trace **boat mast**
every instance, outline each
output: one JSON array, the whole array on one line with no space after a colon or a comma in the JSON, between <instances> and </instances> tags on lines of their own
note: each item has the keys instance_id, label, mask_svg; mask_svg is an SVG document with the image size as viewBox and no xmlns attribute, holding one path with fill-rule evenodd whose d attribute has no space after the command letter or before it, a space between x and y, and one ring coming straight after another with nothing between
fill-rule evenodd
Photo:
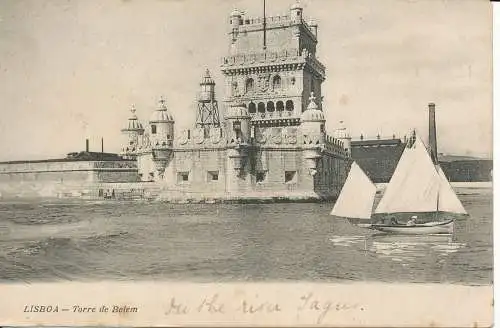
<instances>
[{"instance_id":1,"label":"boat mast","mask_svg":"<svg viewBox=\"0 0 500 328\"><path fill-rule=\"evenodd\" d=\"M435 218L436 220L439 212L439 189L437 195L436 210L435 214Z\"/></svg>"}]
</instances>

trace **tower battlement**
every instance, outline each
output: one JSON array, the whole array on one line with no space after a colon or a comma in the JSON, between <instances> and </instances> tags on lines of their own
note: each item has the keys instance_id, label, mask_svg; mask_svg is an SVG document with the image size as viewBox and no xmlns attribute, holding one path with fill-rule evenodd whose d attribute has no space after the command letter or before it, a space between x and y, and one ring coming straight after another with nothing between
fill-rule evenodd
<instances>
[{"instance_id":1,"label":"tower battlement","mask_svg":"<svg viewBox=\"0 0 500 328\"><path fill-rule=\"evenodd\" d=\"M283 49L280 51L263 51L226 56L222 57L222 71L225 73L231 73L232 70L245 70L254 71L265 70L267 65L273 65L276 70L282 65L297 65L296 67L284 67L287 68L300 69L306 64L308 65L319 74L322 79L325 79L325 66L311 53L306 48L301 51L297 48L291 48L287 49ZM297 66L302 65L301 67Z\"/></svg>"},{"instance_id":2,"label":"tower battlement","mask_svg":"<svg viewBox=\"0 0 500 328\"><path fill-rule=\"evenodd\" d=\"M312 21L308 24L304 19L297 21L292 19L290 15L276 15L274 16L266 16L265 21L266 25L266 29L282 28L300 25L305 28L311 38L317 42L317 25ZM238 28L239 32L260 31L263 29L264 19L263 17L249 17L241 16L241 18L239 21ZM230 24L234 26L232 21L230 19Z\"/></svg>"},{"instance_id":3,"label":"tower battlement","mask_svg":"<svg viewBox=\"0 0 500 328\"><path fill-rule=\"evenodd\" d=\"M323 110L321 86L325 79L325 66L318 60L316 52L317 40L317 24L313 22L307 24L303 17L303 10L299 3L291 5L289 14L269 17L247 18L237 10L233 11L230 16L231 31L229 33L229 54L222 59L221 70L225 77L226 95L224 100L227 104L236 101L244 103L252 119L252 124L261 125L259 121L265 121L268 126L276 126L299 125L301 115L307 108L309 95L313 92L317 96L319 110Z\"/></svg>"}]
</instances>

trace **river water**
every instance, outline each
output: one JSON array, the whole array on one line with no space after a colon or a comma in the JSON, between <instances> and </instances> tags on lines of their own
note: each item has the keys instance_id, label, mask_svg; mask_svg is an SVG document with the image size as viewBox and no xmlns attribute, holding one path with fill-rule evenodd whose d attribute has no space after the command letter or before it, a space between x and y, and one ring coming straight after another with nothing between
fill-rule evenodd
<instances>
[{"instance_id":1,"label":"river water","mask_svg":"<svg viewBox=\"0 0 500 328\"><path fill-rule=\"evenodd\" d=\"M179 205L150 202L28 201L0 202L0 282L26 281L31 282L71 280L86 281L111 280L179 280L201 282L261 281L304 281L327 282L369 281L390 282L443 282L473 285L493 283L493 256L492 189L459 188L458 194L470 216L457 222L454 236L381 236L329 216L332 203L314 204L251 204L233 205L201 204Z\"/></svg>"}]
</instances>

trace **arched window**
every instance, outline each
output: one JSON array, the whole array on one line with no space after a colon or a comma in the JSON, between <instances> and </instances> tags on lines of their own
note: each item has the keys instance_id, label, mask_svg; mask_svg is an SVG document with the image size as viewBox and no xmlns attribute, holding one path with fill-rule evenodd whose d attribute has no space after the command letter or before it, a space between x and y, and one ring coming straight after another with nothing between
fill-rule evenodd
<instances>
[{"instance_id":1,"label":"arched window","mask_svg":"<svg viewBox=\"0 0 500 328\"><path fill-rule=\"evenodd\" d=\"M273 102L271 101L270 100L267 104L267 111L269 112L273 112L275 111L275 107Z\"/></svg>"},{"instance_id":2,"label":"arched window","mask_svg":"<svg viewBox=\"0 0 500 328\"><path fill-rule=\"evenodd\" d=\"M151 134L156 134L157 133L157 129L156 125L151 125Z\"/></svg>"},{"instance_id":3,"label":"arched window","mask_svg":"<svg viewBox=\"0 0 500 328\"><path fill-rule=\"evenodd\" d=\"M246 85L246 90L247 94L249 92L253 92L254 90L254 80L252 78L248 78L246 81L245 87Z\"/></svg>"},{"instance_id":4,"label":"arched window","mask_svg":"<svg viewBox=\"0 0 500 328\"><path fill-rule=\"evenodd\" d=\"M266 106L265 105L263 102L259 102L258 105L258 112L263 113L265 113Z\"/></svg>"},{"instance_id":5,"label":"arched window","mask_svg":"<svg viewBox=\"0 0 500 328\"><path fill-rule=\"evenodd\" d=\"M284 109L284 103L282 101L278 101L276 104L276 110L279 111L283 111Z\"/></svg>"},{"instance_id":6,"label":"arched window","mask_svg":"<svg viewBox=\"0 0 500 328\"><path fill-rule=\"evenodd\" d=\"M293 111L294 107L294 104L292 100L287 100L286 103L285 107L287 111Z\"/></svg>"},{"instance_id":7,"label":"arched window","mask_svg":"<svg viewBox=\"0 0 500 328\"><path fill-rule=\"evenodd\" d=\"M256 113L256 107L255 103L251 102L250 102L248 106L249 113Z\"/></svg>"},{"instance_id":8,"label":"arched window","mask_svg":"<svg viewBox=\"0 0 500 328\"><path fill-rule=\"evenodd\" d=\"M272 80L273 86L273 90L277 90L281 89L281 79L279 75L277 75L273 77L273 82Z\"/></svg>"}]
</instances>

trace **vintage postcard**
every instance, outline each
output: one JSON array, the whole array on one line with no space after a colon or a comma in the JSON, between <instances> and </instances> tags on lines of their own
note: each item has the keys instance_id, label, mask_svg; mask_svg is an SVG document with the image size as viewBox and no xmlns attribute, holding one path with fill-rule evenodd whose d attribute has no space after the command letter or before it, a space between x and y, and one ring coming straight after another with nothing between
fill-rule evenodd
<instances>
[{"instance_id":1,"label":"vintage postcard","mask_svg":"<svg viewBox=\"0 0 500 328\"><path fill-rule=\"evenodd\" d=\"M487 327L493 325L493 90L492 3L482 0L213 0L3 0L0 9L0 326L208 326Z\"/></svg>"}]
</instances>

